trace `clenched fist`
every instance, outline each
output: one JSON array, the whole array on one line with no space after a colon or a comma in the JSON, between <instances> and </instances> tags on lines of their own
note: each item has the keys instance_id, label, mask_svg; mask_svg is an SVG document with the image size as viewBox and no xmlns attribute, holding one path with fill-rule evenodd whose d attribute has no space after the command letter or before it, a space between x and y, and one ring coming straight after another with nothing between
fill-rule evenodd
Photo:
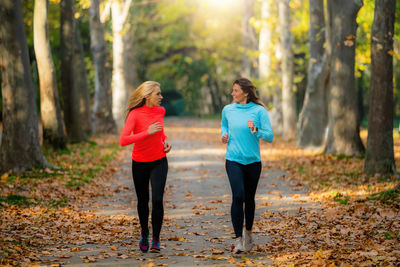
<instances>
[{"instance_id":1,"label":"clenched fist","mask_svg":"<svg viewBox=\"0 0 400 267\"><path fill-rule=\"evenodd\" d=\"M221 139L221 140L223 144L227 144L229 140L229 138L228 134L224 134Z\"/></svg>"},{"instance_id":2,"label":"clenched fist","mask_svg":"<svg viewBox=\"0 0 400 267\"><path fill-rule=\"evenodd\" d=\"M157 123L152 124L148 127L148 131L149 135L151 135L157 132L162 130L162 127L160 122L155 122Z\"/></svg>"}]
</instances>

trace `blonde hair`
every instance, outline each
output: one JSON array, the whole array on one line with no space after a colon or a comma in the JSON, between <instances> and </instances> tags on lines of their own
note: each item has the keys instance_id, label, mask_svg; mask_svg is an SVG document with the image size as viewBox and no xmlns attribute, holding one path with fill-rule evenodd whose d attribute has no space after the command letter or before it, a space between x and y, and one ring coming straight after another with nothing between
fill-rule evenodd
<instances>
[{"instance_id":1,"label":"blonde hair","mask_svg":"<svg viewBox=\"0 0 400 267\"><path fill-rule=\"evenodd\" d=\"M127 107L125 113L125 119L126 119L130 111L134 109L138 108L144 105L146 100L145 98L151 95L156 88L160 88L160 84L158 82L152 81L147 81L143 83L137 88L136 88L130 96L128 100Z\"/></svg>"}]
</instances>

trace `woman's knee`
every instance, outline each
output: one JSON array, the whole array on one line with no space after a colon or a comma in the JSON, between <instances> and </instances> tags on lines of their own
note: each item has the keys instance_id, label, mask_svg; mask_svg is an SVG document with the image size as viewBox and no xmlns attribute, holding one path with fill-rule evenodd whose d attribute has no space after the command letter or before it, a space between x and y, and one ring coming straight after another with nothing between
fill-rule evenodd
<instances>
[{"instance_id":1,"label":"woman's knee","mask_svg":"<svg viewBox=\"0 0 400 267\"><path fill-rule=\"evenodd\" d=\"M238 203L240 204L244 202L244 195L242 194L234 194L232 200L234 203Z\"/></svg>"},{"instance_id":2,"label":"woman's knee","mask_svg":"<svg viewBox=\"0 0 400 267\"><path fill-rule=\"evenodd\" d=\"M148 205L149 199L149 197L138 197L137 203L139 206Z\"/></svg>"},{"instance_id":3,"label":"woman's knee","mask_svg":"<svg viewBox=\"0 0 400 267\"><path fill-rule=\"evenodd\" d=\"M163 199L157 198L158 199L153 199L152 202L153 209L162 208L163 206Z\"/></svg>"}]
</instances>

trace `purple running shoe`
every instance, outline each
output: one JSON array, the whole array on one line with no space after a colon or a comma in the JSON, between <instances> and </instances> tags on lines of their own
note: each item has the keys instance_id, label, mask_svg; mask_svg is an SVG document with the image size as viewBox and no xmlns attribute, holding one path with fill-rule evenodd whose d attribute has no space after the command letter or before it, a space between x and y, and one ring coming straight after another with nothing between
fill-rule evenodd
<instances>
[{"instance_id":1,"label":"purple running shoe","mask_svg":"<svg viewBox=\"0 0 400 267\"><path fill-rule=\"evenodd\" d=\"M139 247L142 252L146 252L150 249L149 248L148 236L143 236L143 235L142 233L141 238L139 243Z\"/></svg>"},{"instance_id":2,"label":"purple running shoe","mask_svg":"<svg viewBox=\"0 0 400 267\"><path fill-rule=\"evenodd\" d=\"M154 237L153 236L152 243L150 251L152 252L156 252L154 253L160 252L160 242L159 238L157 239Z\"/></svg>"}]
</instances>

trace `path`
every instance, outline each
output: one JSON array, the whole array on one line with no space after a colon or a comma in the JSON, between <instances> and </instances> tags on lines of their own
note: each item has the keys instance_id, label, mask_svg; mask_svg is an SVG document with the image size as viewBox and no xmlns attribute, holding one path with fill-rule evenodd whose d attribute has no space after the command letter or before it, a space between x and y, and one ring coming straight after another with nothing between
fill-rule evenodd
<instances>
[{"instance_id":1,"label":"path","mask_svg":"<svg viewBox=\"0 0 400 267\"><path fill-rule=\"evenodd\" d=\"M230 252L233 241L233 231L230 219L230 213L231 191L224 167L225 147L217 146L212 142L185 140L174 138L169 140L174 149L168 154L169 169L165 199L165 222L161 235L161 244L162 250L160 254L148 253L141 253L138 248L136 240L126 240L118 246L124 246L134 256L124 259L118 258L117 254L90 264L90 266L137 266L143 264L148 264L158 266L195 266L202 265L235 266L235 263L248 259L260 265L272 265L267 253L256 247L252 253L248 253L235 257L233 262ZM299 187L283 178L285 173L275 170L269 170L264 168L261 177L256 197L256 209L255 220L265 220L269 211L286 211L294 214L299 210L300 206L304 207L309 204L304 188ZM130 170L130 155L126 156L120 169L116 174L117 180L111 185L119 189L114 196L96 200L95 206L98 215L109 215L124 214L128 216L137 216L135 195ZM83 262L82 258L89 255L94 255L106 247L99 245L95 246L87 244L88 250L75 252L67 261L69 266L88 266ZM255 244L271 243L271 238L255 227ZM175 131L172 126L169 131Z\"/></svg>"}]
</instances>

